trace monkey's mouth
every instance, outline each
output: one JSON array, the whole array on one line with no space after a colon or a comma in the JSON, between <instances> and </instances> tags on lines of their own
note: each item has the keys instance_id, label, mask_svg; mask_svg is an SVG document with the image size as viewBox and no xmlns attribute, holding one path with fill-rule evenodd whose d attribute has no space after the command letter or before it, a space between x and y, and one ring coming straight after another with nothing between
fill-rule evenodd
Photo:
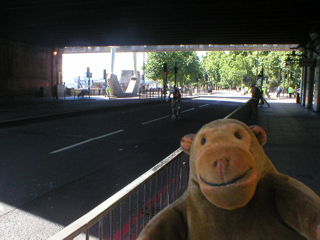
<instances>
[{"instance_id":1,"label":"monkey's mouth","mask_svg":"<svg viewBox=\"0 0 320 240\"><path fill-rule=\"evenodd\" d=\"M252 170L252 167L250 167L245 173L238 177L228 182L219 184L211 183L204 180L200 174L200 177L201 181L210 186L217 187L227 186L233 184L238 181L242 179L248 175Z\"/></svg>"}]
</instances>

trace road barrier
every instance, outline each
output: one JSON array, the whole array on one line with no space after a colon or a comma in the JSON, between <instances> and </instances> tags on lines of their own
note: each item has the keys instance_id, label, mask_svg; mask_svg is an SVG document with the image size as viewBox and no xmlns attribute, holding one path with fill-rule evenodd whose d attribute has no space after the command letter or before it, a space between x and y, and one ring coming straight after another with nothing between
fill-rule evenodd
<instances>
[{"instance_id":1,"label":"road barrier","mask_svg":"<svg viewBox=\"0 0 320 240\"><path fill-rule=\"evenodd\" d=\"M189 174L189 156L183 152L181 147L155 166L85 215L74 222L50 238L50 240L90 239L109 240L135 240L141 231L154 215L181 196L188 186ZM251 115L252 110L251 99L249 101L224 118L232 118L247 122Z\"/></svg>"},{"instance_id":2,"label":"road barrier","mask_svg":"<svg viewBox=\"0 0 320 240\"><path fill-rule=\"evenodd\" d=\"M162 99L164 95L163 94L163 90L159 88L151 89L144 89L140 88L139 91L139 99L147 99L156 98L160 98Z\"/></svg>"},{"instance_id":3,"label":"road barrier","mask_svg":"<svg viewBox=\"0 0 320 240\"><path fill-rule=\"evenodd\" d=\"M49 240L74 239L97 239L120 240L124 239L129 240L136 239L138 234L154 215L175 200L184 192L187 187L188 182L189 166L188 156L179 148L174 152L148 171L88 213L65 228L54 236Z\"/></svg>"},{"instance_id":4,"label":"road barrier","mask_svg":"<svg viewBox=\"0 0 320 240\"><path fill-rule=\"evenodd\" d=\"M84 98L90 98L93 96L104 96L103 89L94 88L90 89L90 94L87 89L72 89L66 88L68 89L58 91L58 90L54 91L50 94L49 94L43 90L35 91L0 91L0 104L6 104L25 103L29 103L45 101L56 101L57 99L62 100L80 100ZM46 96L51 95L51 98Z\"/></svg>"},{"instance_id":5,"label":"road barrier","mask_svg":"<svg viewBox=\"0 0 320 240\"><path fill-rule=\"evenodd\" d=\"M139 94L139 99L144 99L159 98L164 99L165 96L162 88L156 88L146 89L140 88L139 91L138 96ZM194 95L193 93L193 89L182 88L184 89L180 90L180 93L182 97L190 97ZM167 89L167 93L166 96L168 99L169 95L169 90L171 89ZM194 94L197 95L199 94Z\"/></svg>"}]
</instances>

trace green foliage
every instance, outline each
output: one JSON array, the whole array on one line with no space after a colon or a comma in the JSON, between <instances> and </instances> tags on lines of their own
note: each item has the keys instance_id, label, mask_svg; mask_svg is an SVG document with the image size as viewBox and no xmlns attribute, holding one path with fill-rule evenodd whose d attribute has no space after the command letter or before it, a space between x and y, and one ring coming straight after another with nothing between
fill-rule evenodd
<instances>
[{"instance_id":1,"label":"green foliage","mask_svg":"<svg viewBox=\"0 0 320 240\"><path fill-rule=\"evenodd\" d=\"M297 57L291 57L293 60L289 66L285 67L285 61L292 52L247 51L232 51L228 52L218 51L211 51L206 53L201 62L195 52L170 52L148 53L148 58L145 70L145 74L147 78L155 80L164 80L164 74L163 67L164 63L168 63L168 81L174 82L174 68L176 63L178 68L177 79L178 84L183 85L195 84L200 73L201 79L200 84L217 85L224 88L233 88L243 86L250 86L251 82L261 84L261 72L263 76L263 85L270 87L276 87L280 85L283 87L293 86L300 82L301 72L298 66L298 61ZM206 74L209 80L206 82Z\"/></svg>"},{"instance_id":2,"label":"green foliage","mask_svg":"<svg viewBox=\"0 0 320 240\"><path fill-rule=\"evenodd\" d=\"M291 65L286 68L285 65L285 61L291 52L248 51L236 52L238 51L233 51L231 52L208 52L201 63L201 68L204 74L208 74L210 82L224 88L232 88L247 85L245 86L250 86L251 83L256 83L261 85L261 72L263 77L263 86L276 87L281 84L284 87L293 86L298 83L301 76L300 69L298 66L297 58L293 59Z\"/></svg>"},{"instance_id":3,"label":"green foliage","mask_svg":"<svg viewBox=\"0 0 320 240\"><path fill-rule=\"evenodd\" d=\"M195 52L159 52L155 53L148 53L148 58L145 69L144 69L146 77L153 80L160 80L164 79L164 71L163 67L166 62L168 66L168 82L174 83L175 75L174 70L176 65L178 69L177 75L176 76L178 84L182 85L189 84L193 83L200 72L200 66L199 59Z\"/></svg>"}]
</instances>

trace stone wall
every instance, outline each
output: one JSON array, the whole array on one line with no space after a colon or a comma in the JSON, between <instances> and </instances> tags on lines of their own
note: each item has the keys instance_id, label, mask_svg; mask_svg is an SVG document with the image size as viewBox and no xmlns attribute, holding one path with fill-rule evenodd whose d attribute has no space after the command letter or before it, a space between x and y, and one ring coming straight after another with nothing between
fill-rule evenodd
<instances>
[{"instance_id":1,"label":"stone wall","mask_svg":"<svg viewBox=\"0 0 320 240\"><path fill-rule=\"evenodd\" d=\"M14 42L2 41L0 39L0 92L13 92L17 93L22 92L29 92L32 94L39 92L41 88L47 96L51 96L53 87L59 84L59 72L61 72L62 51L57 51L57 55L52 54L56 49L23 44Z\"/></svg>"}]
</instances>

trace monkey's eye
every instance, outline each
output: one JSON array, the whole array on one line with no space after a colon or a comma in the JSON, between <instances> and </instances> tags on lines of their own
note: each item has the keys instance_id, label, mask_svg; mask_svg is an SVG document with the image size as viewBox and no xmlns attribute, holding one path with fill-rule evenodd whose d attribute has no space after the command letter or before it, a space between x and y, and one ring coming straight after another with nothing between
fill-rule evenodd
<instances>
[{"instance_id":1,"label":"monkey's eye","mask_svg":"<svg viewBox=\"0 0 320 240\"><path fill-rule=\"evenodd\" d=\"M237 132L234 134L236 138L241 139L242 139L242 136Z\"/></svg>"},{"instance_id":2,"label":"monkey's eye","mask_svg":"<svg viewBox=\"0 0 320 240\"><path fill-rule=\"evenodd\" d=\"M206 142L206 138L202 138L201 141L201 143L203 146Z\"/></svg>"}]
</instances>

